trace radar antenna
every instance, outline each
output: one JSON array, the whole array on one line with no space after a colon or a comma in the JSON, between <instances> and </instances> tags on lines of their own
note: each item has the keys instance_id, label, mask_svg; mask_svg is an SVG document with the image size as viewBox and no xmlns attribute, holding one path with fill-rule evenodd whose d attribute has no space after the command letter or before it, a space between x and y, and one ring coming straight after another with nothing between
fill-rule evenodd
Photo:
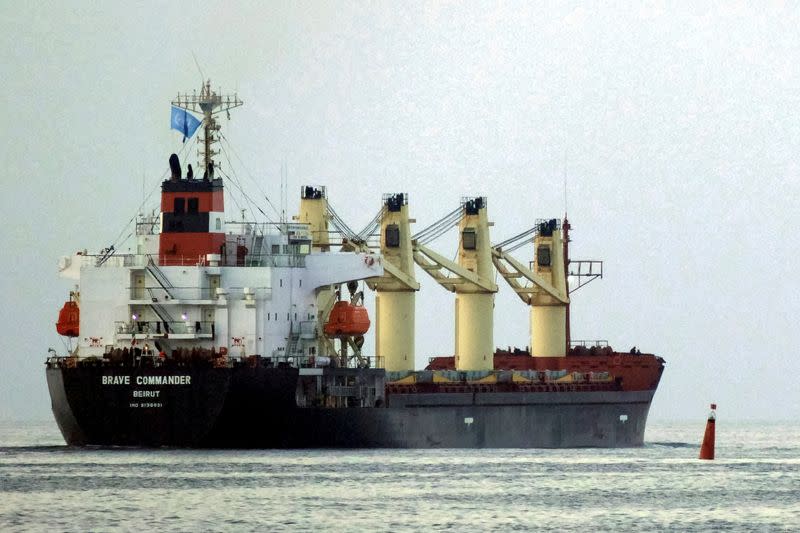
<instances>
[{"instance_id":1,"label":"radar antenna","mask_svg":"<svg viewBox=\"0 0 800 533\"><path fill-rule=\"evenodd\" d=\"M220 152L212 148L213 144L219 142L218 133L221 128L214 116L224 111L230 119L229 111L244 104L235 92L233 95L222 95L211 90L211 81L209 80L203 84L199 96L194 90L191 95L179 93L176 99L171 102L173 106L190 111L203 114L203 130L202 149L198 151L198 156L202 156L204 170L207 172L213 169L215 164L212 158Z\"/></svg>"}]
</instances>

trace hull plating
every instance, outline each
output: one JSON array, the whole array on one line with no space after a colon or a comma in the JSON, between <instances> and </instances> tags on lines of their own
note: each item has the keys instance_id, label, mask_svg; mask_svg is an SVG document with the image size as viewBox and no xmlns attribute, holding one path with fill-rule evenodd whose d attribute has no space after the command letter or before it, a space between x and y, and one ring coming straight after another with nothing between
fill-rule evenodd
<instances>
[{"instance_id":1,"label":"hull plating","mask_svg":"<svg viewBox=\"0 0 800 533\"><path fill-rule=\"evenodd\" d=\"M654 391L627 392L471 393L394 394L388 397L386 406L337 408L295 406L298 370L290 368L156 369L116 370L99 367L48 368L47 377L55 418L68 445L98 445L260 448L344 447L452 448L513 447L518 448L629 447L642 445L648 412Z\"/></svg>"}]
</instances>

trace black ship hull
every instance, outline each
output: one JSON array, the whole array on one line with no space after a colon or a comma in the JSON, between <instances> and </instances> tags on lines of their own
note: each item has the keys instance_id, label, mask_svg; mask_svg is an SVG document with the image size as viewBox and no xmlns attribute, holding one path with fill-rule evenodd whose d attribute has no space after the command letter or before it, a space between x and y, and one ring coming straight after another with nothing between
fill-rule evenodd
<instances>
[{"instance_id":1,"label":"black ship hull","mask_svg":"<svg viewBox=\"0 0 800 533\"><path fill-rule=\"evenodd\" d=\"M55 418L68 445L209 447L214 448L380 448L510 448L634 447L643 445L647 416L654 391L524 392L426 393L392 394L376 406L362 407L297 406L299 369L287 367L179 368L119 368L82 366L71 368L63 366L49 367L46 372Z\"/></svg>"}]
</instances>

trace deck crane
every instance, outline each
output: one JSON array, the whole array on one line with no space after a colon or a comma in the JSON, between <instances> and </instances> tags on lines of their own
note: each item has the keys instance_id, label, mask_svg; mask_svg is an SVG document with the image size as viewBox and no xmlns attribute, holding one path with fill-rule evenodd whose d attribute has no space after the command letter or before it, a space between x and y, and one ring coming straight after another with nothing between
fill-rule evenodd
<instances>
[{"instance_id":1,"label":"deck crane","mask_svg":"<svg viewBox=\"0 0 800 533\"><path fill-rule=\"evenodd\" d=\"M570 340L569 323L569 294L593 280L602 277L602 261L570 261L568 251L568 233L570 226L565 216L563 226L558 219L538 220L534 227L492 247L492 260L498 271L521 299L530 306L531 355L535 357L565 356L569 349ZM529 269L509 253L532 241L534 245L534 259ZM577 277L578 285L571 290L569 287L567 275Z\"/></svg>"},{"instance_id":2,"label":"deck crane","mask_svg":"<svg viewBox=\"0 0 800 533\"><path fill-rule=\"evenodd\" d=\"M352 251L373 255L365 260L379 261L384 274L366 280L367 285L376 292L376 322L375 332L377 364L392 372L412 371L415 367L415 308L416 292L421 288L415 278L412 251L408 198L406 193L384 194L381 209L360 232L352 231L330 205L326 205L327 215L333 226L342 236L342 251ZM375 255L367 241L380 228L380 255ZM351 346L357 355L361 349Z\"/></svg>"},{"instance_id":3,"label":"deck crane","mask_svg":"<svg viewBox=\"0 0 800 533\"><path fill-rule=\"evenodd\" d=\"M375 353L378 358L378 364L391 372L413 371L415 367L415 308L416 292L421 288L415 277L410 225L413 221L409 216L407 193L392 193L383 195L381 210L362 231L345 236L342 250L373 253L366 241L380 227L380 255L374 260L381 261L383 268L383 276L366 279L367 286L376 292L376 304Z\"/></svg>"},{"instance_id":4,"label":"deck crane","mask_svg":"<svg viewBox=\"0 0 800 533\"><path fill-rule=\"evenodd\" d=\"M458 370L473 371L492 370L494 349L493 332L493 318L494 296L498 289L493 280L494 272L490 242L485 197L462 198L461 206L413 237L413 260L443 287L456 293L455 310L455 363ZM445 232L457 222L459 227L459 250L457 262L451 261L425 245Z\"/></svg>"},{"instance_id":5,"label":"deck crane","mask_svg":"<svg viewBox=\"0 0 800 533\"><path fill-rule=\"evenodd\" d=\"M380 249L385 275L367 280L367 285L376 292L376 355L381 358L387 371L412 371L415 367L415 308L416 292L421 288L415 278L408 206L408 195L404 193L384 194L380 222Z\"/></svg>"}]
</instances>

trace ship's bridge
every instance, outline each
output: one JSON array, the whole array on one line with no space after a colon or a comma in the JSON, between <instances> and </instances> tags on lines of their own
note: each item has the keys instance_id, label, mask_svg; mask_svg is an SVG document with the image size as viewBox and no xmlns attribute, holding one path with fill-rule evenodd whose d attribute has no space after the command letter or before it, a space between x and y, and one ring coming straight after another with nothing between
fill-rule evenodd
<instances>
[{"instance_id":1,"label":"ship's bridge","mask_svg":"<svg viewBox=\"0 0 800 533\"><path fill-rule=\"evenodd\" d=\"M305 267L305 258L312 250L312 240L308 225L296 223L263 223L241 222L226 222L225 242L218 259L218 266L244 266Z\"/></svg>"}]
</instances>

